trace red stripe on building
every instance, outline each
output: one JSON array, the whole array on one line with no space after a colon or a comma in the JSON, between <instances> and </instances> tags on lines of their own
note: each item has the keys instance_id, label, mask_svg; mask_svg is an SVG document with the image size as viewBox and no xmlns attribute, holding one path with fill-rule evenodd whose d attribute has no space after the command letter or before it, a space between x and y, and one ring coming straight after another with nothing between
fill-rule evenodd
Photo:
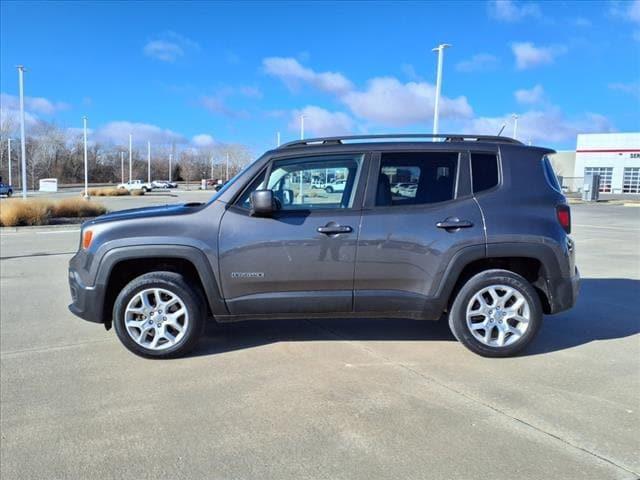
<instances>
[{"instance_id":1,"label":"red stripe on building","mask_svg":"<svg viewBox=\"0 0 640 480\"><path fill-rule=\"evenodd\" d=\"M575 151L577 152L575 153L627 153L631 152L636 153L634 152L640 153L640 149L610 149L612 150L604 149L580 149Z\"/></svg>"}]
</instances>

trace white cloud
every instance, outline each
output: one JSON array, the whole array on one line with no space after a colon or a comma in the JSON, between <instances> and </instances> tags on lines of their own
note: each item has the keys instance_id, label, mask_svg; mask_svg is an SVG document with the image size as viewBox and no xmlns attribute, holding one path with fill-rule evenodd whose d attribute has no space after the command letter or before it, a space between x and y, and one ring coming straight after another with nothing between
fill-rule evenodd
<instances>
[{"instance_id":1,"label":"white cloud","mask_svg":"<svg viewBox=\"0 0 640 480\"><path fill-rule=\"evenodd\" d=\"M621 1L615 0L610 2L609 15L614 18L640 25L640 0L626 1ZM635 29L631 35L632 39L637 42L640 42L640 29Z\"/></svg>"},{"instance_id":2,"label":"white cloud","mask_svg":"<svg viewBox=\"0 0 640 480\"><path fill-rule=\"evenodd\" d=\"M516 42L511 45L512 51L515 57L517 70L523 70L547 64L552 64L557 56L564 54L568 49L564 46L559 45L539 47L530 42Z\"/></svg>"},{"instance_id":3,"label":"white cloud","mask_svg":"<svg viewBox=\"0 0 640 480\"><path fill-rule=\"evenodd\" d=\"M319 73L303 66L295 58L273 57L263 59L263 66L266 73L282 80L290 89L294 90L298 88L301 83L307 83L317 88L322 91L335 94L344 94L353 88L352 83L340 73L332 72L323 72Z\"/></svg>"},{"instance_id":4,"label":"white cloud","mask_svg":"<svg viewBox=\"0 0 640 480\"><path fill-rule=\"evenodd\" d=\"M629 94L640 100L640 82L632 82L628 83L617 82L609 84L609 89Z\"/></svg>"},{"instance_id":5,"label":"white cloud","mask_svg":"<svg viewBox=\"0 0 640 480\"><path fill-rule=\"evenodd\" d=\"M505 22L516 22L528 18L541 18L542 15L539 7L536 3L522 2L517 2L510 0L490 0L488 3L488 12L490 17Z\"/></svg>"},{"instance_id":6,"label":"white cloud","mask_svg":"<svg viewBox=\"0 0 640 480\"><path fill-rule=\"evenodd\" d=\"M588 27L592 26L592 22L588 19L584 17L575 17L572 22L574 26L579 27Z\"/></svg>"},{"instance_id":7,"label":"white cloud","mask_svg":"<svg viewBox=\"0 0 640 480\"><path fill-rule=\"evenodd\" d=\"M71 107L68 103L62 102L52 101L42 97L33 97L25 96L25 111L29 111L35 114L52 115L60 111L71 109ZM0 104L3 109L15 110L19 110L19 97L4 93L0 93Z\"/></svg>"},{"instance_id":8,"label":"white cloud","mask_svg":"<svg viewBox=\"0 0 640 480\"><path fill-rule=\"evenodd\" d=\"M153 41L149 41L144 47L143 52L148 56L164 62L174 62L178 57L182 57L184 55L184 51L178 44L162 40L155 40Z\"/></svg>"},{"instance_id":9,"label":"white cloud","mask_svg":"<svg viewBox=\"0 0 640 480\"><path fill-rule=\"evenodd\" d=\"M210 112L215 114L219 114L229 118L238 119L245 119L250 117L249 111L243 110L236 110L228 106L225 101L226 93L219 93L214 95L200 97L199 101L200 105Z\"/></svg>"},{"instance_id":10,"label":"white cloud","mask_svg":"<svg viewBox=\"0 0 640 480\"><path fill-rule=\"evenodd\" d=\"M186 139L182 135L168 129L164 129L155 125L142 123L137 123L125 121L115 121L106 124L96 130L95 136L98 141L123 145L128 144L129 134L133 134L133 141L137 143L150 141L153 144L185 143Z\"/></svg>"},{"instance_id":11,"label":"white cloud","mask_svg":"<svg viewBox=\"0 0 640 480\"><path fill-rule=\"evenodd\" d=\"M394 77L379 77L369 81L366 91L353 91L345 95L342 99L355 115L363 119L384 125L400 126L429 121L433 115L435 92L435 86L426 82L414 82L402 83ZM461 96L453 99L441 95L440 102L440 115L444 118L469 118L472 114L472 110L465 97Z\"/></svg>"},{"instance_id":12,"label":"white cloud","mask_svg":"<svg viewBox=\"0 0 640 480\"><path fill-rule=\"evenodd\" d=\"M300 131L300 115L304 115L304 120L305 132L313 136L327 136L348 134L354 131L354 123L353 119L343 112L332 112L316 106L306 106L304 109L292 111L290 121L288 126L291 131Z\"/></svg>"},{"instance_id":13,"label":"white cloud","mask_svg":"<svg viewBox=\"0 0 640 480\"><path fill-rule=\"evenodd\" d=\"M521 89L514 92L514 95L518 103L525 104L533 104L542 103L545 99L545 95L544 88L539 83L530 89Z\"/></svg>"},{"instance_id":14,"label":"white cloud","mask_svg":"<svg viewBox=\"0 0 640 480\"><path fill-rule=\"evenodd\" d=\"M263 93L262 92L259 88L250 86L243 86L238 89L238 90L240 94L246 97L251 98L259 99L263 97Z\"/></svg>"},{"instance_id":15,"label":"white cloud","mask_svg":"<svg viewBox=\"0 0 640 480\"><path fill-rule=\"evenodd\" d=\"M215 144L215 140L214 139L211 135L207 134L199 134L197 135L196 135L192 138L191 143L197 147L209 147Z\"/></svg>"},{"instance_id":16,"label":"white cloud","mask_svg":"<svg viewBox=\"0 0 640 480\"><path fill-rule=\"evenodd\" d=\"M148 41L145 45L143 49L144 54L152 58L165 62L174 62L179 58L184 56L187 50L199 50L200 46L196 42L173 31L167 31L158 36L158 38Z\"/></svg>"},{"instance_id":17,"label":"white cloud","mask_svg":"<svg viewBox=\"0 0 640 480\"><path fill-rule=\"evenodd\" d=\"M518 123L518 139L525 142L532 141L546 145L570 141L574 141L578 133L598 132L599 133L613 131L612 123L604 116L594 113L587 113L574 118L567 118L558 107L550 107L544 110L533 110L519 114ZM467 123L466 130L478 134L497 134L503 124L507 125L506 134L511 135L512 122L511 113L500 117L478 117Z\"/></svg>"},{"instance_id":18,"label":"white cloud","mask_svg":"<svg viewBox=\"0 0 640 480\"><path fill-rule=\"evenodd\" d=\"M486 53L481 53L474 55L469 59L456 63L456 70L460 72L470 72L488 70L495 68L499 62L498 58L493 55Z\"/></svg>"}]
</instances>

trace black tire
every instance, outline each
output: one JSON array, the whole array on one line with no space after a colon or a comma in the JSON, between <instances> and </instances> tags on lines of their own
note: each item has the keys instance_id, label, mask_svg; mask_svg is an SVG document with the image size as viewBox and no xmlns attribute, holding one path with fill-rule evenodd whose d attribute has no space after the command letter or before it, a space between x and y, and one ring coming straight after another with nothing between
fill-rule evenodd
<instances>
[{"instance_id":1,"label":"black tire","mask_svg":"<svg viewBox=\"0 0 640 480\"><path fill-rule=\"evenodd\" d=\"M145 193L148 193L149 190L145 187L142 187L142 191Z\"/></svg>"},{"instance_id":2,"label":"black tire","mask_svg":"<svg viewBox=\"0 0 640 480\"><path fill-rule=\"evenodd\" d=\"M331 186L325 188L326 193L333 193L334 190L333 189Z\"/></svg>"},{"instance_id":3,"label":"black tire","mask_svg":"<svg viewBox=\"0 0 640 480\"><path fill-rule=\"evenodd\" d=\"M203 294L189 286L182 275L178 273L165 271L157 271L145 274L136 278L127 284L119 294L114 303L113 312L113 324L118 337L127 349L141 357L157 359L182 357L195 347L204 330L206 315L206 308ZM162 350L157 350L146 348L136 342L129 334L125 326L125 313L127 306L133 297L140 292L150 288L161 288L177 295L183 302L189 316L189 322L182 338L174 345Z\"/></svg>"},{"instance_id":4,"label":"black tire","mask_svg":"<svg viewBox=\"0 0 640 480\"><path fill-rule=\"evenodd\" d=\"M13 190L8 190L7 193L7 197L9 198L11 197L13 192L11 191Z\"/></svg>"},{"instance_id":5,"label":"black tire","mask_svg":"<svg viewBox=\"0 0 640 480\"><path fill-rule=\"evenodd\" d=\"M508 357L516 354L525 348L533 339L542 325L543 313L541 302L538 294L532 285L521 276L506 270L493 269L482 272L468 280L455 297L449 315L449 326L453 334L463 345L476 354L487 357ZM530 316L528 327L522 336L512 344L500 347L487 345L475 338L467 324L467 307L473 296L481 290L492 285L502 285L514 288L519 293L523 296L528 304Z\"/></svg>"}]
</instances>

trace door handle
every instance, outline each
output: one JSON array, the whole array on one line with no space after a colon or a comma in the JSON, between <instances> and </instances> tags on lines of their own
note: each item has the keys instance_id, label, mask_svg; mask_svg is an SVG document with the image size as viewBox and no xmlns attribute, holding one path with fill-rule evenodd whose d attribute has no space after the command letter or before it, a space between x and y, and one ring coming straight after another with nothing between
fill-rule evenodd
<instances>
[{"instance_id":1,"label":"door handle","mask_svg":"<svg viewBox=\"0 0 640 480\"><path fill-rule=\"evenodd\" d=\"M317 230L318 232L323 234L332 235L344 233L351 233L353 229L349 226L333 225L328 225L326 226L318 227Z\"/></svg>"},{"instance_id":2,"label":"door handle","mask_svg":"<svg viewBox=\"0 0 640 480\"><path fill-rule=\"evenodd\" d=\"M468 228L473 227L473 223L469 221L461 220L447 220L436 223L437 228L447 229L451 229Z\"/></svg>"}]
</instances>

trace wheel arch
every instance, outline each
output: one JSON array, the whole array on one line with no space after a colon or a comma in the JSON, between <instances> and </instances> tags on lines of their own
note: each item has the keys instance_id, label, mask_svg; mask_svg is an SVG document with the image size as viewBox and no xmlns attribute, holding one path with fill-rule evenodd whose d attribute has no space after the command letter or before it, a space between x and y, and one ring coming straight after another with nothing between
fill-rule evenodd
<instances>
[{"instance_id":1,"label":"wheel arch","mask_svg":"<svg viewBox=\"0 0 640 480\"><path fill-rule=\"evenodd\" d=\"M96 284L103 292L102 308L103 322L108 330L111 326L111 313L115 299L123 287L134 278L152 271L171 271L182 274L187 278L188 282L200 290L205 298L209 313L214 316L218 314L227 314L227 309L221 295L216 278L204 252L190 246L170 245L146 245L129 247L115 248L106 252L100 262Z\"/></svg>"}]
</instances>

